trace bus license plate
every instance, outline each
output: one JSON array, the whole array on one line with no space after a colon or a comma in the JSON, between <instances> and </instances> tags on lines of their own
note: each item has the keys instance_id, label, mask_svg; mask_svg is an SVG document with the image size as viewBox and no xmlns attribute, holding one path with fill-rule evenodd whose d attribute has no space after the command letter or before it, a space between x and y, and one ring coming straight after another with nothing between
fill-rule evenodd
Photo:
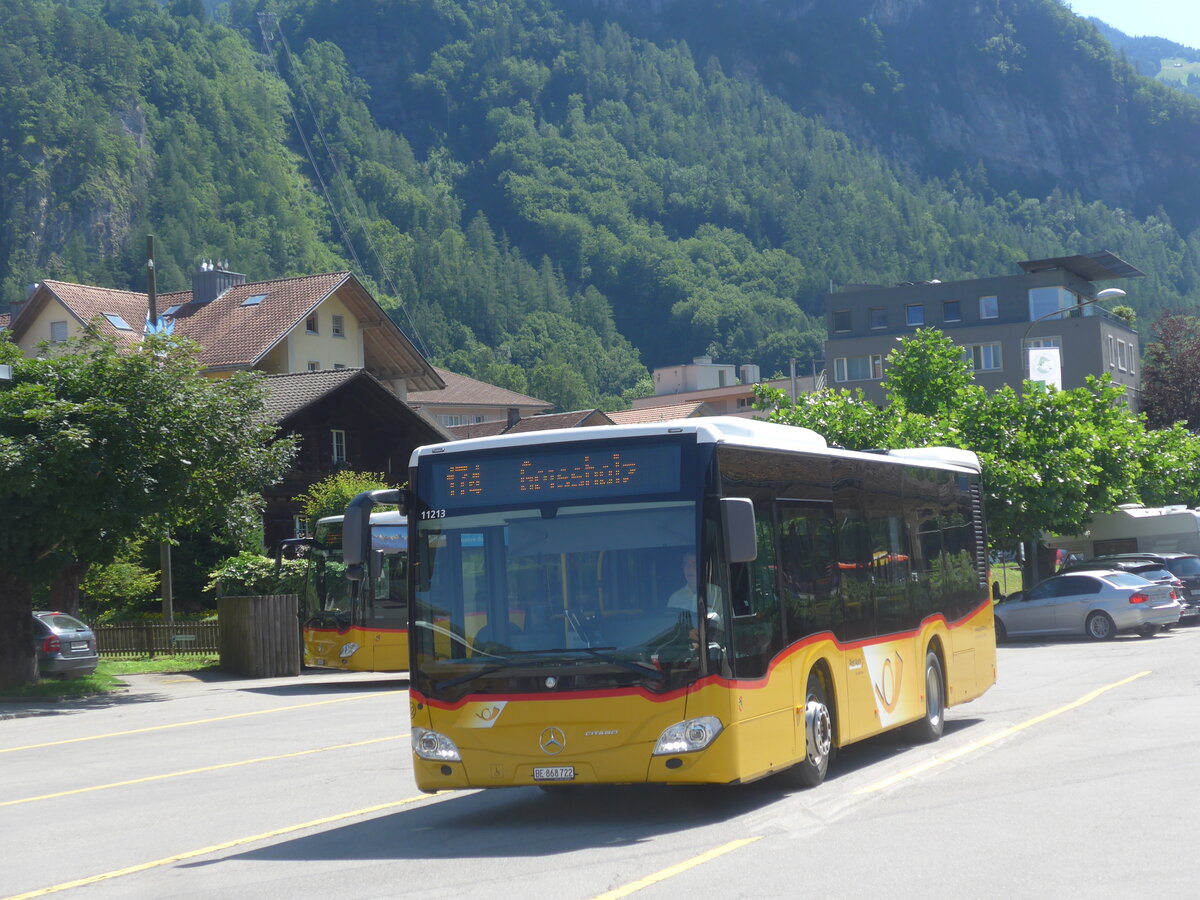
<instances>
[{"instance_id":1,"label":"bus license plate","mask_svg":"<svg viewBox=\"0 0 1200 900\"><path fill-rule=\"evenodd\" d=\"M534 767L533 772L533 779L536 781L569 781L575 779L575 770L573 766L561 766L559 767Z\"/></svg>"}]
</instances>

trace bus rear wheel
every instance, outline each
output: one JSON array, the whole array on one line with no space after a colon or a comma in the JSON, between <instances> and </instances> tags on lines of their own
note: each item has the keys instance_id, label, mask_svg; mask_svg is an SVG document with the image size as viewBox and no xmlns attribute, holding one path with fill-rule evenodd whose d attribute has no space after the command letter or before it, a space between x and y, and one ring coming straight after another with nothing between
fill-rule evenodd
<instances>
[{"instance_id":1,"label":"bus rear wheel","mask_svg":"<svg viewBox=\"0 0 1200 900\"><path fill-rule=\"evenodd\" d=\"M788 785L801 788L817 787L825 779L834 750L833 745L834 721L824 682L817 672L811 672L808 678L804 711L805 756L803 760L782 773L783 779Z\"/></svg>"},{"instance_id":2,"label":"bus rear wheel","mask_svg":"<svg viewBox=\"0 0 1200 900\"><path fill-rule=\"evenodd\" d=\"M939 740L944 730L945 697L942 667L939 656L932 649L927 651L924 668L925 712L924 717L907 726L907 732L911 740L920 743L930 743Z\"/></svg>"}]
</instances>

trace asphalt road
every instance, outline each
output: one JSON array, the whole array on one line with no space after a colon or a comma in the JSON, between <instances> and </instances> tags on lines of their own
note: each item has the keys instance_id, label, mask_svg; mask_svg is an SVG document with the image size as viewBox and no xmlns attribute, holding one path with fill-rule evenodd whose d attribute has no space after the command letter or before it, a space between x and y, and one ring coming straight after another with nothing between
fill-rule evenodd
<instances>
[{"instance_id":1,"label":"asphalt road","mask_svg":"<svg viewBox=\"0 0 1200 900\"><path fill-rule=\"evenodd\" d=\"M463 897L553 898L721 896L732 897L1195 897L1200 890L1195 862L1200 786L1200 627L1148 638L1122 637L1107 643L1061 641L1001 646L999 683L981 699L949 711L946 734L936 745L911 746L889 735L844 749L824 786L790 793L769 782L738 788L596 788L550 797L534 788L422 796L411 779L405 677L322 674L262 681L138 675L122 697L49 708L0 704L0 738L0 898L67 895L91 898Z\"/></svg>"}]
</instances>

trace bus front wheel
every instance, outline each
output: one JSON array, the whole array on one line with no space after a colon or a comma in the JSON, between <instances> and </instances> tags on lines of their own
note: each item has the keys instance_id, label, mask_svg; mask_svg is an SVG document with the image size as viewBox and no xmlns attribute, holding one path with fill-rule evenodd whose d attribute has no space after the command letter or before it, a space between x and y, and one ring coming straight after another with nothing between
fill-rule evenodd
<instances>
[{"instance_id":1,"label":"bus front wheel","mask_svg":"<svg viewBox=\"0 0 1200 900\"><path fill-rule=\"evenodd\" d=\"M804 711L805 757L802 761L784 772L785 780L791 786L806 788L818 786L825 778L833 751L834 720L823 681L816 672L811 672L808 678Z\"/></svg>"},{"instance_id":2,"label":"bus front wheel","mask_svg":"<svg viewBox=\"0 0 1200 900\"><path fill-rule=\"evenodd\" d=\"M944 730L945 696L941 661L937 653L931 649L927 651L924 670L925 674L925 713L922 718L908 726L908 734L913 741L920 743L929 743L939 740Z\"/></svg>"}]
</instances>

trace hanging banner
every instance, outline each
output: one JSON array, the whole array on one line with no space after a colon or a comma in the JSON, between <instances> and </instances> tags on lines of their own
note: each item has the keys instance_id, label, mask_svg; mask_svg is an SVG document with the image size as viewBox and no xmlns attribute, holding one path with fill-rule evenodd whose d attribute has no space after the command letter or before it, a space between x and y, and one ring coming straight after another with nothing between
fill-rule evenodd
<instances>
[{"instance_id":1,"label":"hanging banner","mask_svg":"<svg viewBox=\"0 0 1200 900\"><path fill-rule=\"evenodd\" d=\"M1041 382L1053 386L1057 389L1062 390L1062 372L1060 347L1038 347L1028 349L1029 381Z\"/></svg>"}]
</instances>

